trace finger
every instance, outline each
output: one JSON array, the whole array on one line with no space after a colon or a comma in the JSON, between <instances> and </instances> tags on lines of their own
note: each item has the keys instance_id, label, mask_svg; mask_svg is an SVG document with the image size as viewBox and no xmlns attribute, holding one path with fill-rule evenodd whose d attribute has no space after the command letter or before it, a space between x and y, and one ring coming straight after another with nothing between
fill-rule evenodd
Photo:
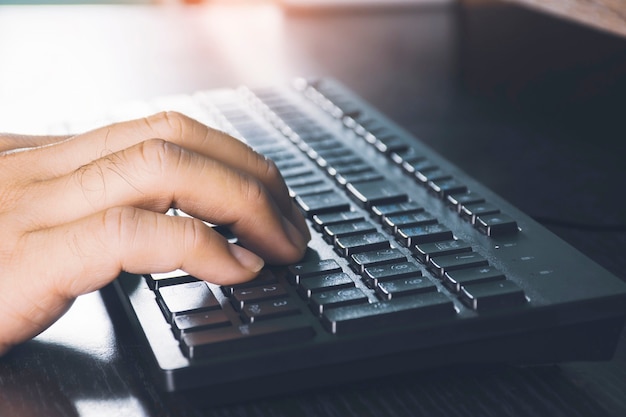
<instances>
[{"instance_id":1,"label":"finger","mask_svg":"<svg viewBox=\"0 0 626 417\"><path fill-rule=\"evenodd\" d=\"M73 223L26 234L20 242L20 249L14 263L24 266L20 271L13 272L22 279L12 281L7 289L7 281L1 283L3 290L0 294L0 324L2 328L0 335L11 335L11 340L4 340L0 336L0 351L3 345L15 344L34 336L47 327L65 312L72 300L78 296L101 288L113 280L123 271L140 274L154 272L168 272L179 268L198 278L218 284L230 284L242 282L252 279L264 265L260 258L243 248L230 244L220 235L196 219L174 217L133 208L124 207L104 211Z\"/></svg>"},{"instance_id":2,"label":"finger","mask_svg":"<svg viewBox=\"0 0 626 417\"><path fill-rule=\"evenodd\" d=\"M111 125L77 136L67 141L45 149L37 149L22 158L21 164L33 170L34 179L40 180L69 173L92 161L115 153L149 139L160 138L217 161L259 179L270 193L282 212L303 235L307 236L309 232L305 222L289 196L286 185L275 165L242 142L223 133L208 127L181 114L173 112L163 112L150 117Z\"/></svg>"},{"instance_id":3,"label":"finger","mask_svg":"<svg viewBox=\"0 0 626 417\"><path fill-rule=\"evenodd\" d=\"M68 139L70 136L66 135L62 136L29 135L8 134L0 134L0 153L21 149L37 147L57 143Z\"/></svg>"},{"instance_id":4,"label":"finger","mask_svg":"<svg viewBox=\"0 0 626 417\"><path fill-rule=\"evenodd\" d=\"M215 224L228 225L242 244L272 263L295 262L303 253L309 238L301 233L295 225L277 208L272 196L265 186L255 178L168 142L156 139L141 143L110 156L97 160L75 172L59 178L33 184L20 202L23 206L24 213L37 228L45 228L61 223L71 222L96 212L119 206L133 206L165 213L170 207L177 207L191 215ZM266 245L271 236L272 244Z\"/></svg>"}]
</instances>

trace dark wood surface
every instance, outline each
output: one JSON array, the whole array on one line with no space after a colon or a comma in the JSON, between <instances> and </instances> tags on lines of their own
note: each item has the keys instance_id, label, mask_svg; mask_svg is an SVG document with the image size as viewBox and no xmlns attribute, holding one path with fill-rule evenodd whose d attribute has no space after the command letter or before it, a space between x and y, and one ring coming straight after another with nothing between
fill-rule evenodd
<instances>
[{"instance_id":1,"label":"dark wood surface","mask_svg":"<svg viewBox=\"0 0 626 417\"><path fill-rule=\"evenodd\" d=\"M335 77L468 172L526 212L545 221L553 231L626 281L623 187L625 179L623 106L626 45L623 39L513 7L441 8L313 15L283 14L271 6L229 7L209 5L191 8L147 7L0 7L0 130L35 131L54 122L109 109L117 102L238 84L265 85L284 81L295 75L327 75ZM0 359L0 416L390 416L626 416L626 335L622 336L615 358L611 362L562 364L540 367L457 367L375 379L352 385L329 386L315 391L216 408L200 407L184 397L159 394L134 358L138 351L129 333L112 323L123 320L118 312L107 313L99 292L79 298L68 314L46 332Z\"/></svg>"}]
</instances>

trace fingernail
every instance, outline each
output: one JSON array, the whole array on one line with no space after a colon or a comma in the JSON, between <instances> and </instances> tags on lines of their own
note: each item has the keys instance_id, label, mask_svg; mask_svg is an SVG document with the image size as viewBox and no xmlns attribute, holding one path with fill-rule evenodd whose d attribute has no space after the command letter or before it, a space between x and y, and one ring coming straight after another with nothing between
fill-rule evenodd
<instances>
[{"instance_id":1,"label":"fingernail","mask_svg":"<svg viewBox=\"0 0 626 417\"><path fill-rule=\"evenodd\" d=\"M250 271L256 273L262 269L264 265L264 260L252 252L240 246L234 244L230 244L230 250L231 254L237 259L241 266Z\"/></svg>"}]
</instances>

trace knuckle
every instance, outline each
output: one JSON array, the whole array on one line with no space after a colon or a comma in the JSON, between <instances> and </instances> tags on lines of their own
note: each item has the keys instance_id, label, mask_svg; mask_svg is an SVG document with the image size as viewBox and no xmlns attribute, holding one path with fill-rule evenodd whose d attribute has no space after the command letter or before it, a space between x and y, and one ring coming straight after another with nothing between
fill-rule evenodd
<instances>
[{"instance_id":1,"label":"knuckle","mask_svg":"<svg viewBox=\"0 0 626 417\"><path fill-rule=\"evenodd\" d=\"M162 176L166 172L177 165L180 161L182 154L181 148L172 143L162 139L149 139L137 145L138 160L142 165L144 170L153 175Z\"/></svg>"},{"instance_id":2,"label":"knuckle","mask_svg":"<svg viewBox=\"0 0 626 417\"><path fill-rule=\"evenodd\" d=\"M190 121L190 119L181 113L174 111L163 111L151 116L145 120L155 134L160 137L164 136L169 137L183 138L187 127Z\"/></svg>"},{"instance_id":3,"label":"knuckle","mask_svg":"<svg viewBox=\"0 0 626 417\"><path fill-rule=\"evenodd\" d=\"M138 223L138 210L132 207L112 207L107 209L102 212L102 230L104 234L102 240L105 241L112 239L117 243L116 247L120 248L133 241L137 231Z\"/></svg>"}]
</instances>

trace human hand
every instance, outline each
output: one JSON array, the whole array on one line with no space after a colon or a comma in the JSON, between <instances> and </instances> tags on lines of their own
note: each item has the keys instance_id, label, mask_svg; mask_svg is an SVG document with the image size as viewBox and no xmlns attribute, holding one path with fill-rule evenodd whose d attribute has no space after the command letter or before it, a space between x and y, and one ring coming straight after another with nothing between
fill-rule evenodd
<instances>
[{"instance_id":1,"label":"human hand","mask_svg":"<svg viewBox=\"0 0 626 417\"><path fill-rule=\"evenodd\" d=\"M180 269L198 278L218 284L230 284L253 279L266 262L275 263L293 263L303 256L310 235L306 223L291 199L276 166L241 142L177 113L168 112L142 119L111 125L72 137L40 137L0 136L0 353L40 333L62 315L79 295L99 289L113 280L123 271L138 274L164 272ZM215 224L228 225L242 246L232 244L198 219ZM179 208L195 218L164 215L172 207Z\"/></svg>"}]
</instances>

